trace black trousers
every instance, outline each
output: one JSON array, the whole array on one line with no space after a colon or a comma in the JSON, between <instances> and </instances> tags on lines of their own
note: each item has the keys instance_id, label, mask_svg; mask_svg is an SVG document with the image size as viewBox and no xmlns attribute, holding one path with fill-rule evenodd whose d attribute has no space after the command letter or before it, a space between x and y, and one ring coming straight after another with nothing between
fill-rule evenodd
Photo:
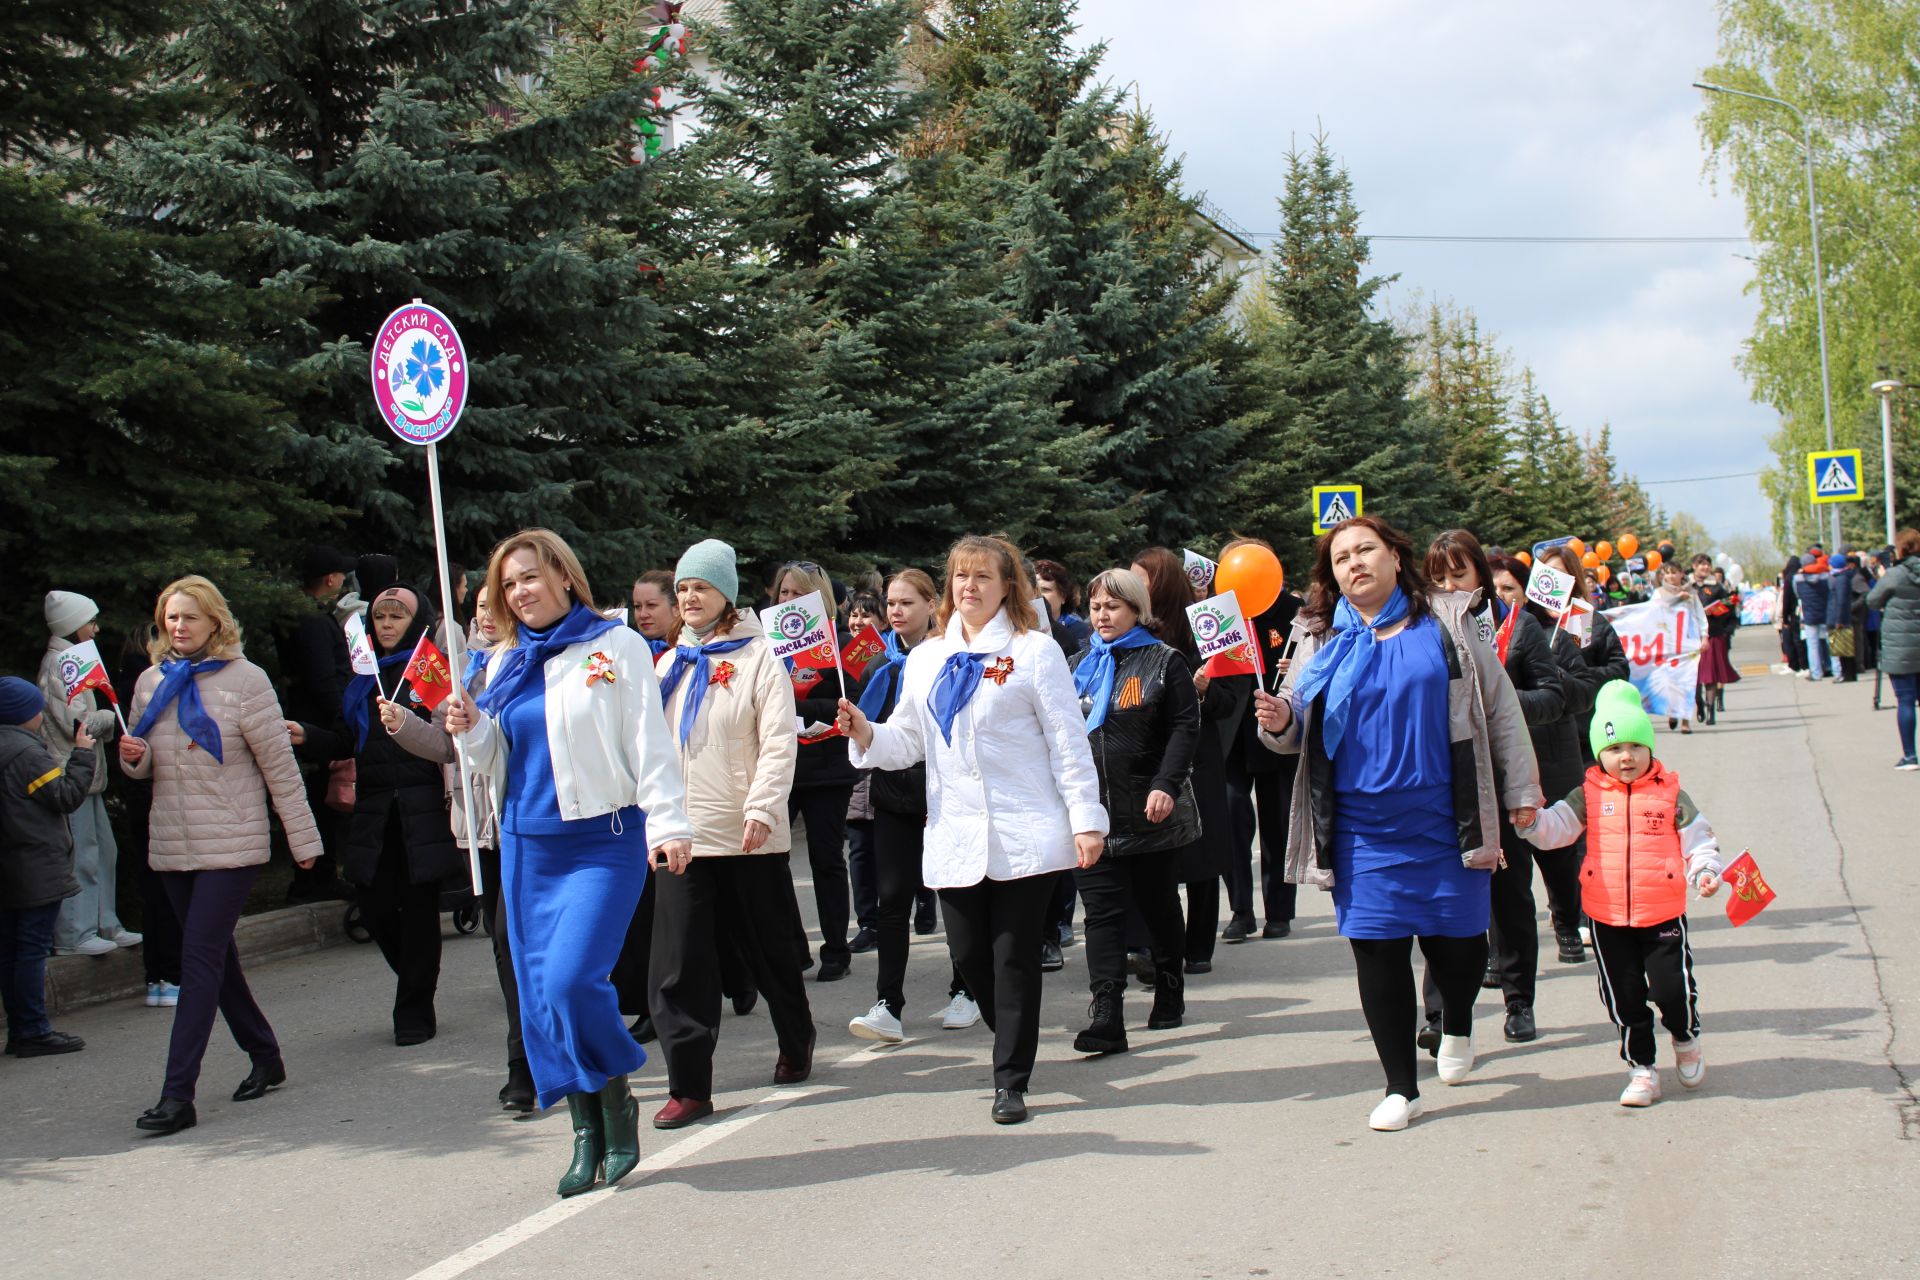
<instances>
[{"instance_id":1,"label":"black trousers","mask_svg":"<svg viewBox=\"0 0 1920 1280\"><path fill-rule=\"evenodd\" d=\"M1286 881L1285 876L1292 771L1250 774L1230 759L1225 775L1233 824L1233 859L1227 879L1230 912L1250 917L1254 914L1252 860L1257 821L1260 855L1260 887L1265 921L1291 922L1295 917L1297 886Z\"/></svg>"},{"instance_id":2,"label":"black trousers","mask_svg":"<svg viewBox=\"0 0 1920 1280\"><path fill-rule=\"evenodd\" d=\"M398 805L392 806L372 882L359 888L356 895L362 921L397 978L392 1021L396 1036L433 1034L437 1027L434 1004L441 964L440 882L412 882Z\"/></svg>"},{"instance_id":3,"label":"black trousers","mask_svg":"<svg viewBox=\"0 0 1920 1280\"><path fill-rule=\"evenodd\" d=\"M1125 985L1129 905L1136 907L1143 922L1157 971L1179 973L1187 941L1178 890L1179 851L1170 850L1104 857L1092 867L1073 872L1085 910L1084 937L1090 990L1108 982Z\"/></svg>"},{"instance_id":4,"label":"black trousers","mask_svg":"<svg viewBox=\"0 0 1920 1280\"><path fill-rule=\"evenodd\" d=\"M800 920L787 854L695 857L680 876L664 871L649 877L657 884L650 969L652 1017L666 1064L670 1094L678 1098L709 1099L712 1095L712 1062L720 1031L722 928L730 922L766 1004L783 1054L795 1060L805 1055L814 1033L811 1013L792 938Z\"/></svg>"},{"instance_id":5,"label":"black trousers","mask_svg":"<svg viewBox=\"0 0 1920 1280\"><path fill-rule=\"evenodd\" d=\"M848 807L853 784L796 788L789 793L789 818L803 818L817 912L823 939L820 951L820 963L846 966L852 954L849 945L850 889L845 849ZM801 955L807 954L804 926L798 929Z\"/></svg>"},{"instance_id":6,"label":"black trousers","mask_svg":"<svg viewBox=\"0 0 1920 1280\"><path fill-rule=\"evenodd\" d=\"M1185 882L1186 900L1184 956L1187 961L1211 962L1220 928L1219 912L1221 876L1214 875Z\"/></svg>"},{"instance_id":7,"label":"black trousers","mask_svg":"<svg viewBox=\"0 0 1920 1280\"><path fill-rule=\"evenodd\" d=\"M1564 848L1552 850L1534 849L1532 854L1547 892L1549 912L1556 932L1575 933L1582 920L1579 872L1586 853L1585 840L1583 836L1573 844Z\"/></svg>"},{"instance_id":8,"label":"black trousers","mask_svg":"<svg viewBox=\"0 0 1920 1280\"><path fill-rule=\"evenodd\" d=\"M610 976L618 997L620 1010L625 1015L634 1016L648 1012L650 996L649 971L652 943L655 885L659 875L649 874L615 967Z\"/></svg>"},{"instance_id":9,"label":"black trousers","mask_svg":"<svg viewBox=\"0 0 1920 1280\"><path fill-rule=\"evenodd\" d=\"M969 887L940 889L952 956L994 1034L994 1080L996 1089L1027 1091L1038 1045L1042 979L1040 945L1060 871L1003 881L985 879Z\"/></svg>"},{"instance_id":10,"label":"black trousers","mask_svg":"<svg viewBox=\"0 0 1920 1280\"><path fill-rule=\"evenodd\" d=\"M904 985L909 947L909 919L923 885L923 859L925 820L877 809L873 825L874 868L877 879L877 902L873 926L878 934L876 994L898 1018L905 1007ZM949 997L968 991L957 964L953 968Z\"/></svg>"},{"instance_id":11,"label":"black trousers","mask_svg":"<svg viewBox=\"0 0 1920 1280\"><path fill-rule=\"evenodd\" d=\"M479 851L485 889L480 902L491 941L497 979L504 999L507 1021L507 1061L509 1065L525 1062L518 983L514 970L505 912L500 852L484 846Z\"/></svg>"},{"instance_id":12,"label":"black trousers","mask_svg":"<svg viewBox=\"0 0 1920 1280\"><path fill-rule=\"evenodd\" d=\"M1058 928L1071 928L1078 898L1077 881L1074 875L1062 874L1058 878L1049 909L1049 920Z\"/></svg>"},{"instance_id":13,"label":"black trousers","mask_svg":"<svg viewBox=\"0 0 1920 1280\"><path fill-rule=\"evenodd\" d=\"M874 928L878 899L878 885L873 848L875 819L849 819L847 823L847 861L850 884L853 920L860 929Z\"/></svg>"},{"instance_id":14,"label":"black trousers","mask_svg":"<svg viewBox=\"0 0 1920 1280\"><path fill-rule=\"evenodd\" d=\"M1539 957L1537 911L1533 890L1533 860L1530 846L1513 832L1511 840L1502 840L1506 865L1495 870L1491 876L1492 907L1489 937L1493 967L1508 1006L1521 1005L1531 1008L1535 1002Z\"/></svg>"},{"instance_id":15,"label":"black trousers","mask_svg":"<svg viewBox=\"0 0 1920 1280\"><path fill-rule=\"evenodd\" d=\"M1684 915L1660 924L1642 927L1612 926L1596 920L1591 925L1598 962L1600 995L1612 1022L1620 1029L1621 1057L1634 1067L1652 1067L1657 1059L1652 1004L1659 1009L1660 1021L1677 1040L1690 1041L1700 1034L1697 992L1687 919Z\"/></svg>"},{"instance_id":16,"label":"black trousers","mask_svg":"<svg viewBox=\"0 0 1920 1280\"><path fill-rule=\"evenodd\" d=\"M1377 940L1349 939L1355 958L1362 1010L1387 1081L1386 1092L1411 1099L1419 1096L1416 1082L1416 1002L1411 960L1413 938ZM1471 1033L1473 1004L1487 960L1486 935L1463 937L1420 937L1420 946L1441 995L1443 1030L1448 1035L1464 1036Z\"/></svg>"}]
</instances>

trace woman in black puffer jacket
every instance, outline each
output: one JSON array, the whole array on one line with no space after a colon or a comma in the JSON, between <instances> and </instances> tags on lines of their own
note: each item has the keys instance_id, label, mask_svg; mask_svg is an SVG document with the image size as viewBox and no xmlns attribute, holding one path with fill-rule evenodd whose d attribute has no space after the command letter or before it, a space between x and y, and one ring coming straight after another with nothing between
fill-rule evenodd
<instances>
[{"instance_id":1,"label":"woman in black puffer jacket","mask_svg":"<svg viewBox=\"0 0 1920 1280\"><path fill-rule=\"evenodd\" d=\"M1200 836L1200 820L1190 779L1202 725L1192 671L1185 657L1146 630L1153 621L1146 584L1130 570L1112 569L1097 576L1087 591L1093 635L1072 662L1109 822L1105 856L1092 867L1074 872L1085 911L1085 941L1091 993L1090 1024L1075 1040L1075 1051L1094 1054L1124 1052L1128 1047L1122 1009L1126 978L1126 920L1129 903L1137 908L1148 929L1156 971L1155 999L1148 1023L1150 1030L1179 1027L1184 1015L1182 963L1186 933L1178 893L1181 850Z\"/></svg>"}]
</instances>

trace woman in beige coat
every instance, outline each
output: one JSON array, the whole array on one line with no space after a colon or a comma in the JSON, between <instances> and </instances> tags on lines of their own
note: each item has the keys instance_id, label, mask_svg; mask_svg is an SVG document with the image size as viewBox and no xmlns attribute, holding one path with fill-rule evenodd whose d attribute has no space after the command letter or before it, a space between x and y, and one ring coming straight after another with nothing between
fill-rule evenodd
<instances>
[{"instance_id":1,"label":"woman in beige coat","mask_svg":"<svg viewBox=\"0 0 1920 1280\"><path fill-rule=\"evenodd\" d=\"M657 660L667 719L677 742L694 836L691 860L682 872L658 877L650 971L649 1005L667 1065L670 1099L653 1120L658 1129L678 1128L712 1113L712 1057L719 1035L721 1004L719 929L735 921L747 936L739 940L775 1026L780 1046L774 1082L795 1084L809 1075L815 1034L794 938L801 928L789 862L791 840L787 805L797 756L793 686L753 614L736 611L737 569L732 547L710 539L687 550L675 573L679 618L672 636L676 646Z\"/></svg>"},{"instance_id":2,"label":"woman in beige coat","mask_svg":"<svg viewBox=\"0 0 1920 1280\"><path fill-rule=\"evenodd\" d=\"M279 1044L247 985L232 935L260 866L269 860L269 792L298 865L307 868L322 849L276 694L264 671L241 656L241 632L220 590L204 577L187 576L169 585L158 597L151 654L155 664L136 683L130 711L135 730L119 744L119 757L129 777L153 779L148 854L182 925L181 982L161 1100L135 1122L143 1130L168 1135L196 1124L195 1088L217 1008L253 1067L234 1095L236 1102L258 1098L287 1079Z\"/></svg>"}]
</instances>

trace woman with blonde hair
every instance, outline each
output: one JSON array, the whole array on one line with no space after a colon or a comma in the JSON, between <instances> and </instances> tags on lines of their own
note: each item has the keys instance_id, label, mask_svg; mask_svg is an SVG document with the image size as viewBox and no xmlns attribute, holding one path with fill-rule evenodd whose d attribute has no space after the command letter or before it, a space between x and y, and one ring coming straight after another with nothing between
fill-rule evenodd
<instances>
[{"instance_id":1,"label":"woman with blonde hair","mask_svg":"<svg viewBox=\"0 0 1920 1280\"><path fill-rule=\"evenodd\" d=\"M995 1035L993 1121L1015 1124L1027 1119L1025 1098L1037 1049L1041 991L1040 942L1056 881L1068 869L1092 867L1100 858L1109 824L1071 675L1058 645L1038 625L1020 552L1002 538L969 536L956 541L947 558L946 585L938 617L940 631L910 652L893 714L877 725L849 698L839 703L838 726L851 741L853 766L897 771L924 760L929 771L924 873L928 885L940 890L952 954Z\"/></svg>"},{"instance_id":2,"label":"woman with blonde hair","mask_svg":"<svg viewBox=\"0 0 1920 1280\"><path fill-rule=\"evenodd\" d=\"M241 632L219 588L196 574L169 584L158 596L150 654L155 664L137 681L129 709L134 731L119 742L118 754L127 776L153 780L148 855L182 926L181 980L161 1100L135 1122L141 1130L168 1135L196 1124L195 1087L217 1009L251 1062L251 1070L233 1095L236 1102L257 1099L287 1079L279 1043L247 985L232 934L261 865L269 860L268 796L280 818L297 865L309 868L322 849L276 694L264 671L243 656Z\"/></svg>"},{"instance_id":3,"label":"woman with blonde hair","mask_svg":"<svg viewBox=\"0 0 1920 1280\"><path fill-rule=\"evenodd\" d=\"M540 1106L567 1100L574 1134L574 1159L558 1186L560 1196L575 1195L626 1176L638 1164L638 1107L627 1082L646 1054L628 1033L610 977L651 864L679 873L688 861L692 828L649 650L642 636L597 611L584 570L568 545L548 529L530 529L506 539L493 551L485 583L501 638L486 690L470 703L459 693L447 703L447 732L466 736L473 763L487 774L499 807L504 902L521 1002L523 1039Z\"/></svg>"}]
</instances>

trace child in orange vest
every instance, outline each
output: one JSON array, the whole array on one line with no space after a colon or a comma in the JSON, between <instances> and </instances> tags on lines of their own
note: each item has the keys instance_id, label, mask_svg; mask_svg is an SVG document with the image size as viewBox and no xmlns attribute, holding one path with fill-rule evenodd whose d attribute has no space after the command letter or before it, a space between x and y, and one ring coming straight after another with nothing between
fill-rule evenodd
<instances>
[{"instance_id":1,"label":"child in orange vest","mask_svg":"<svg viewBox=\"0 0 1920 1280\"><path fill-rule=\"evenodd\" d=\"M1569 846L1586 830L1588 850L1580 871L1583 912L1591 919L1602 1001L1621 1035L1621 1056L1630 1066L1630 1077L1619 1103L1644 1108L1661 1097L1651 999L1670 1034L1681 1084L1696 1089L1706 1077L1686 909L1689 882L1706 898L1718 891L1722 868L1716 836L1674 774L1653 757L1654 728L1633 685L1617 679L1602 687L1597 696L1589 740L1599 764L1589 769L1582 787L1541 813L1521 835L1537 847L1549 849Z\"/></svg>"}]
</instances>

